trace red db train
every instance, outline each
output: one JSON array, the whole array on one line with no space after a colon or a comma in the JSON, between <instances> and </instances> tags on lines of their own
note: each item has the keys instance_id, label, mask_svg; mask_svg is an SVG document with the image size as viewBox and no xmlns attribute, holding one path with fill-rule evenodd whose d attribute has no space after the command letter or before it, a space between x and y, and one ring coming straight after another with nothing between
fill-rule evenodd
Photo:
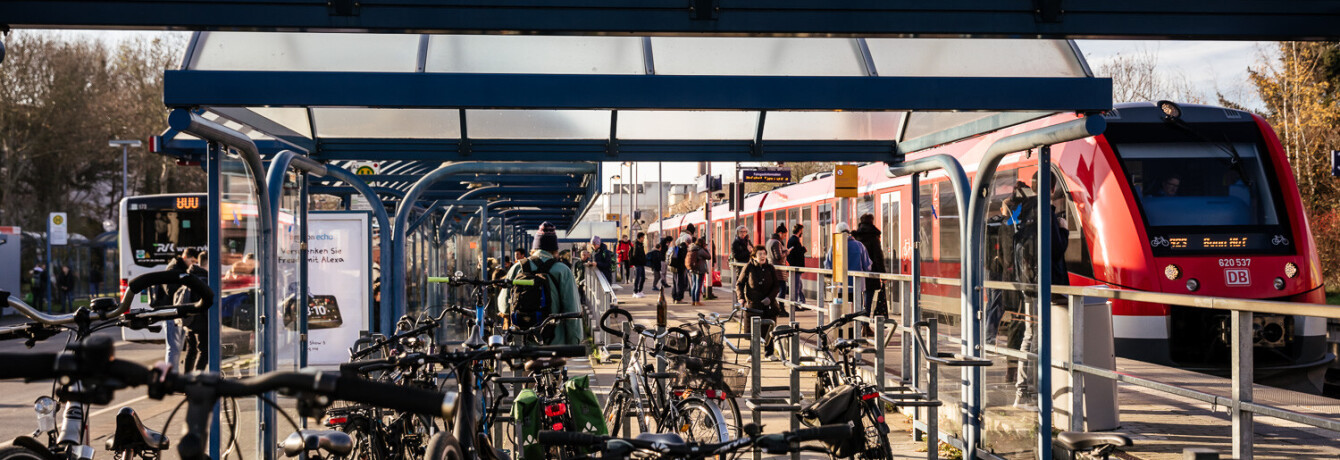
<instances>
[{"instance_id":1,"label":"red db train","mask_svg":"<svg viewBox=\"0 0 1340 460\"><path fill-rule=\"evenodd\" d=\"M1322 271L1295 180L1275 131L1260 117L1240 110L1198 105L1170 105L1181 113L1170 118L1154 103L1129 103L1106 113L1107 129L1103 135L1052 146L1052 169L1063 188L1069 243L1064 255L1071 285L1106 285L1114 288L1220 297L1324 303ZM807 266L817 267L827 252L833 224L846 220L854 228L859 215L873 214L882 232L883 247L890 271L910 273L912 231L920 232L922 273L926 276L958 278L961 259L959 221L964 216L944 175L932 175L919 181L919 228L912 228L911 178L886 178L884 163L860 167L860 196L839 208L830 176L808 177L798 183L747 197L738 218L724 203L712 208L712 239L717 262L726 261L736 225L745 225L758 243L780 225L805 225L804 241L809 250ZM1206 372L1226 372L1230 360L1228 312L1141 302L1111 301L1117 355ZM1259 314L1254 317L1257 380L1319 393L1325 368L1335 357L1327 351L1325 318ZM1075 119L1075 114L1057 114L1006 129L911 154L909 160L935 154L950 154L974 177L982 154L999 138ZM988 213L1004 216L1003 205L1020 182L1031 187L1037 168L1036 158L1020 152L1003 160L991 184ZM923 305L953 318L959 313L957 288L925 285ZM651 233L677 233L690 223L702 228L705 213L696 212L651 224ZM984 258L997 257L1005 244L989 227ZM818 287L813 277L805 283L812 300ZM987 225L1002 225L998 218Z\"/></svg>"}]
</instances>

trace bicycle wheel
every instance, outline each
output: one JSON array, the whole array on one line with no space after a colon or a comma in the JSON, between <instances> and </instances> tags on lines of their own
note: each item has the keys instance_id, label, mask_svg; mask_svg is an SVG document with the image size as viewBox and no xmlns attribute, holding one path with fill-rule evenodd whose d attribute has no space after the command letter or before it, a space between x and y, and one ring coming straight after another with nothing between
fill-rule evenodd
<instances>
[{"instance_id":1,"label":"bicycle wheel","mask_svg":"<svg viewBox=\"0 0 1340 460\"><path fill-rule=\"evenodd\" d=\"M611 390L604 406L603 413L607 426L611 435L616 436L621 436L623 424L625 423L632 403L632 393L623 387L623 382L618 382Z\"/></svg>"},{"instance_id":2,"label":"bicycle wheel","mask_svg":"<svg viewBox=\"0 0 1340 460\"><path fill-rule=\"evenodd\" d=\"M385 443L379 439L372 425L372 421L365 418L361 418L351 422L343 428L344 432L350 436L354 443L353 448L350 453L349 458L357 460L381 460L387 457L384 452Z\"/></svg>"},{"instance_id":3,"label":"bicycle wheel","mask_svg":"<svg viewBox=\"0 0 1340 460\"><path fill-rule=\"evenodd\" d=\"M726 422L721 410L715 403L697 398L690 398L679 402L677 406L677 419L671 423L662 425L662 431L676 433L689 442L710 443L722 443L731 439Z\"/></svg>"},{"instance_id":4,"label":"bicycle wheel","mask_svg":"<svg viewBox=\"0 0 1340 460\"><path fill-rule=\"evenodd\" d=\"M0 448L0 460L45 460L47 456L24 447L18 446L10 446L8 447Z\"/></svg>"},{"instance_id":5,"label":"bicycle wheel","mask_svg":"<svg viewBox=\"0 0 1340 460\"><path fill-rule=\"evenodd\" d=\"M717 405L723 416L726 424L728 434L733 438L737 439L743 437L744 412L741 410L738 400L743 395L735 395L727 391L727 395L723 402Z\"/></svg>"},{"instance_id":6,"label":"bicycle wheel","mask_svg":"<svg viewBox=\"0 0 1340 460\"><path fill-rule=\"evenodd\" d=\"M876 398L862 403L862 413L865 441L864 450L855 457L862 459L877 460L886 460L892 458L891 448L888 437L889 429L885 422L881 399Z\"/></svg>"}]
</instances>

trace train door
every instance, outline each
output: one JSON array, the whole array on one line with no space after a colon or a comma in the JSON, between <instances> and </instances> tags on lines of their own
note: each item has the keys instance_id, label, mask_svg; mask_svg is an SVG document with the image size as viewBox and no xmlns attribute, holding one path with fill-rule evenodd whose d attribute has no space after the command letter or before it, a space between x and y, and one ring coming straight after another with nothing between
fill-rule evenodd
<instances>
[{"instance_id":1,"label":"train door","mask_svg":"<svg viewBox=\"0 0 1340 460\"><path fill-rule=\"evenodd\" d=\"M898 258L901 241L900 225L901 213L901 201L899 192L884 193L881 198L883 231L882 236L882 243L885 254L886 268L890 273L902 273L901 264Z\"/></svg>"},{"instance_id":2,"label":"train door","mask_svg":"<svg viewBox=\"0 0 1340 460\"><path fill-rule=\"evenodd\" d=\"M822 262L827 256L830 245L831 235L833 228L833 203L824 203L819 205L819 209L817 219L818 227L814 235L819 244L812 246L818 248L818 251L813 255L820 260L820 266L822 266Z\"/></svg>"}]
</instances>

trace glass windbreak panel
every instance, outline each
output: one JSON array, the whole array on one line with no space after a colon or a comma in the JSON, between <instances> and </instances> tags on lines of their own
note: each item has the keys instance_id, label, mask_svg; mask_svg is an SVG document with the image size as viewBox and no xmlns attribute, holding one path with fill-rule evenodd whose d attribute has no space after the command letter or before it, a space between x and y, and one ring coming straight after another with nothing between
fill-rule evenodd
<instances>
[{"instance_id":1,"label":"glass windbreak panel","mask_svg":"<svg viewBox=\"0 0 1340 460\"><path fill-rule=\"evenodd\" d=\"M620 111L617 129L617 137L621 139L717 140L750 140L754 138L758 116L757 112L711 111Z\"/></svg>"},{"instance_id":2,"label":"glass windbreak panel","mask_svg":"<svg viewBox=\"0 0 1340 460\"><path fill-rule=\"evenodd\" d=\"M608 139L610 131L611 112L599 110L466 110L468 137L475 138L514 139Z\"/></svg>"},{"instance_id":3,"label":"glass windbreak panel","mask_svg":"<svg viewBox=\"0 0 1340 460\"><path fill-rule=\"evenodd\" d=\"M1016 188L1027 186L1023 184L1017 184L1019 170L1012 168L998 170L992 180L989 191L990 195L986 212L985 255L987 262L987 279L1001 281L1015 281L1014 270L1014 240L1013 236L1018 222L1018 213L1022 205L1019 201L1010 199L1015 193Z\"/></svg>"},{"instance_id":4,"label":"glass windbreak panel","mask_svg":"<svg viewBox=\"0 0 1340 460\"><path fill-rule=\"evenodd\" d=\"M454 109L392 109L370 108L312 108L312 115L318 136L325 138L400 138L423 139L460 139L459 111Z\"/></svg>"},{"instance_id":5,"label":"glass windbreak panel","mask_svg":"<svg viewBox=\"0 0 1340 460\"><path fill-rule=\"evenodd\" d=\"M209 256L218 258L222 270L220 299L221 325L219 349L222 369L229 369L229 376L248 376L257 374L258 358L257 350L261 338L256 324L263 313L259 309L257 281L260 261L257 256L260 245L257 199L253 186L253 180L243 161L233 156L225 156L221 162L221 195L219 228L220 240L220 254ZM262 455L255 431L246 432L246 427L259 427L255 398L239 398L236 402L239 410L235 412L239 428L236 441L240 452L249 452L253 455ZM231 441L224 435L224 444Z\"/></svg>"},{"instance_id":6,"label":"glass windbreak panel","mask_svg":"<svg viewBox=\"0 0 1340 460\"><path fill-rule=\"evenodd\" d=\"M949 182L940 182L938 186L938 217L940 229L939 242L940 261L959 261L961 252L961 231L960 227L961 219L960 212L954 189Z\"/></svg>"},{"instance_id":7,"label":"glass windbreak panel","mask_svg":"<svg viewBox=\"0 0 1340 460\"><path fill-rule=\"evenodd\" d=\"M1067 40L973 39L890 38L865 40L880 76L1023 77L1086 77L1081 58Z\"/></svg>"},{"instance_id":8,"label":"glass windbreak panel","mask_svg":"<svg viewBox=\"0 0 1340 460\"><path fill-rule=\"evenodd\" d=\"M919 137L970 123L993 116L996 113L988 112L917 112L909 115L903 139L915 139Z\"/></svg>"},{"instance_id":9,"label":"glass windbreak panel","mask_svg":"<svg viewBox=\"0 0 1340 460\"><path fill-rule=\"evenodd\" d=\"M417 65L419 36L407 34L294 33L280 32L201 32L198 36L192 61L187 67L192 70L288 71L415 72Z\"/></svg>"},{"instance_id":10,"label":"glass windbreak panel","mask_svg":"<svg viewBox=\"0 0 1340 460\"><path fill-rule=\"evenodd\" d=\"M248 109L256 114L269 119L297 133L309 138L312 137L310 121L309 120L307 110L303 108L291 107L253 107Z\"/></svg>"},{"instance_id":11,"label":"glass windbreak panel","mask_svg":"<svg viewBox=\"0 0 1340 460\"><path fill-rule=\"evenodd\" d=\"M923 261L934 261L934 243L932 237L934 233L934 222L938 213L934 203L935 194L933 184L921 183L918 189L918 217L919 259Z\"/></svg>"},{"instance_id":12,"label":"glass windbreak panel","mask_svg":"<svg viewBox=\"0 0 1340 460\"><path fill-rule=\"evenodd\" d=\"M640 37L612 37L485 35L434 35L429 38L425 67L428 72L487 73L590 74L645 74L645 68Z\"/></svg>"},{"instance_id":13,"label":"glass windbreak panel","mask_svg":"<svg viewBox=\"0 0 1340 460\"><path fill-rule=\"evenodd\" d=\"M660 75L753 75L776 76L863 76L867 75L855 40L842 38L710 37L655 37L651 38L656 73Z\"/></svg>"},{"instance_id":14,"label":"glass windbreak panel","mask_svg":"<svg viewBox=\"0 0 1340 460\"><path fill-rule=\"evenodd\" d=\"M763 139L769 140L895 140L904 112L769 112L765 118Z\"/></svg>"}]
</instances>

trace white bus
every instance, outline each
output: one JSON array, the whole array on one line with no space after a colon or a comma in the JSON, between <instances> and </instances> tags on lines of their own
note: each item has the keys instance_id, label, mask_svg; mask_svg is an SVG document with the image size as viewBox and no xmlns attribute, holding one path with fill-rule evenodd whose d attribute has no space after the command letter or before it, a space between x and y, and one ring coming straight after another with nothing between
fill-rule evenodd
<instances>
[{"instance_id":1,"label":"white bus","mask_svg":"<svg viewBox=\"0 0 1340 460\"><path fill-rule=\"evenodd\" d=\"M120 281L120 292L124 294L129 280L143 273L165 270L169 261L188 247L203 250L208 248L207 194L167 194L127 197L120 202L119 240L118 245ZM123 327L123 339L131 341L162 341L164 336L162 332L154 333L147 330L134 330ZM142 308L148 305L149 297L147 293L141 293L134 301L131 308Z\"/></svg>"}]
</instances>

